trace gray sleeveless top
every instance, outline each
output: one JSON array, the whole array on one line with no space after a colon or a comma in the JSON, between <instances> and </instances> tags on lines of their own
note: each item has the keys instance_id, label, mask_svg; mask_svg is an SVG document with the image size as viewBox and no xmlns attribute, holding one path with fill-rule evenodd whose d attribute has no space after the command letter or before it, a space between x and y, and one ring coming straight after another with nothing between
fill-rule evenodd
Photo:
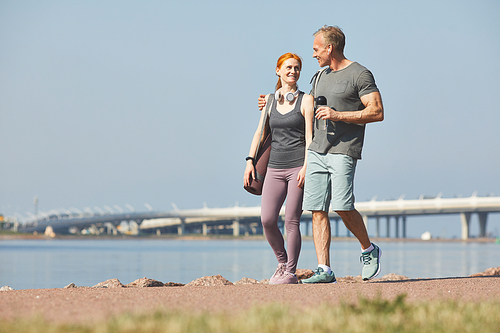
<instances>
[{"instance_id":1,"label":"gray sleeveless top","mask_svg":"<svg viewBox=\"0 0 500 333\"><path fill-rule=\"evenodd\" d=\"M276 108L276 99L272 104L269 121L272 137L270 157L268 167L278 169L285 169L303 166L305 153L305 119L300 110L302 99L304 93L300 92L298 96L293 110L285 114L279 113Z\"/></svg>"}]
</instances>

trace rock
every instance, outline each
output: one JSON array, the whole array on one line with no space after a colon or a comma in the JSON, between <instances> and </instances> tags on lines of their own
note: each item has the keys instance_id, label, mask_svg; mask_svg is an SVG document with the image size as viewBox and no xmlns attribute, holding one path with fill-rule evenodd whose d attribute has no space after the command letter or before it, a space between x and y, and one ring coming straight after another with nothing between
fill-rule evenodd
<instances>
[{"instance_id":1,"label":"rock","mask_svg":"<svg viewBox=\"0 0 500 333\"><path fill-rule=\"evenodd\" d=\"M259 281L255 280L255 279L243 277L243 278L238 281L234 282L234 285L242 285L255 284L259 284Z\"/></svg>"},{"instance_id":2,"label":"rock","mask_svg":"<svg viewBox=\"0 0 500 333\"><path fill-rule=\"evenodd\" d=\"M500 276L500 265L499 267L495 267L489 268L484 271L484 274L487 276Z\"/></svg>"},{"instance_id":3,"label":"rock","mask_svg":"<svg viewBox=\"0 0 500 333\"><path fill-rule=\"evenodd\" d=\"M76 284L72 283L71 283L63 288L67 289L72 288L77 288Z\"/></svg>"},{"instance_id":4,"label":"rock","mask_svg":"<svg viewBox=\"0 0 500 333\"><path fill-rule=\"evenodd\" d=\"M224 278L220 275L215 275L213 276L208 276L197 279L192 281L185 286L191 287L189 286L220 286L233 285L233 283Z\"/></svg>"},{"instance_id":5,"label":"rock","mask_svg":"<svg viewBox=\"0 0 500 333\"><path fill-rule=\"evenodd\" d=\"M380 278L376 278L371 281L395 281L408 280L409 278L405 276L401 275L398 275L394 273L389 273L391 274L387 274ZM337 277L337 281L343 283L359 283L363 282L361 275L355 276L357 277L349 276L350 275L343 277Z\"/></svg>"},{"instance_id":6,"label":"rock","mask_svg":"<svg viewBox=\"0 0 500 333\"><path fill-rule=\"evenodd\" d=\"M314 275L314 271L313 271L310 269L296 269L296 274L299 281L305 279L306 279Z\"/></svg>"},{"instance_id":7,"label":"rock","mask_svg":"<svg viewBox=\"0 0 500 333\"><path fill-rule=\"evenodd\" d=\"M126 285L126 287L163 287L164 285L164 283L162 282L144 277L136 280Z\"/></svg>"},{"instance_id":8,"label":"rock","mask_svg":"<svg viewBox=\"0 0 500 333\"><path fill-rule=\"evenodd\" d=\"M92 287L95 288L121 288L125 287L118 279L114 278L115 279L109 279L105 281L99 283Z\"/></svg>"},{"instance_id":9,"label":"rock","mask_svg":"<svg viewBox=\"0 0 500 333\"><path fill-rule=\"evenodd\" d=\"M4 286L0 288L0 291L10 291L14 290L12 287L8 286Z\"/></svg>"},{"instance_id":10,"label":"rock","mask_svg":"<svg viewBox=\"0 0 500 333\"><path fill-rule=\"evenodd\" d=\"M342 278L343 277L338 277L335 279L339 282L346 283L361 283L362 281L362 279L360 275L356 276L357 277L349 276L349 275Z\"/></svg>"},{"instance_id":11,"label":"rock","mask_svg":"<svg viewBox=\"0 0 500 333\"><path fill-rule=\"evenodd\" d=\"M271 279L262 279L264 280L260 280L259 283L260 284L269 284L269 280Z\"/></svg>"},{"instance_id":12,"label":"rock","mask_svg":"<svg viewBox=\"0 0 500 333\"><path fill-rule=\"evenodd\" d=\"M500 267L493 267L487 269L483 272L470 275L471 277L486 276L500 276Z\"/></svg>"},{"instance_id":13,"label":"rock","mask_svg":"<svg viewBox=\"0 0 500 333\"><path fill-rule=\"evenodd\" d=\"M165 287L170 287L183 286L186 284L181 283L169 282L164 284Z\"/></svg>"},{"instance_id":14,"label":"rock","mask_svg":"<svg viewBox=\"0 0 500 333\"><path fill-rule=\"evenodd\" d=\"M401 275L398 275L394 273L390 273L383 276L383 277L377 280L386 281L393 281L408 280L409 278L405 276Z\"/></svg>"}]
</instances>

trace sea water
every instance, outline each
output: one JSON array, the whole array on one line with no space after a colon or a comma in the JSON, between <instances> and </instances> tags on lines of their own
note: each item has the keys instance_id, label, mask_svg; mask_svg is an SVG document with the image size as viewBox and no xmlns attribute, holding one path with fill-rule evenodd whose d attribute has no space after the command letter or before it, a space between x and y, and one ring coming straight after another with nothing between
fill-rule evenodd
<instances>
[{"instance_id":1,"label":"sea water","mask_svg":"<svg viewBox=\"0 0 500 333\"><path fill-rule=\"evenodd\" d=\"M188 283L200 277L220 274L225 278L233 282L245 277L261 280L269 278L274 272L277 261L267 241L263 239L253 240L242 239L212 240L140 239L52 239L48 240L0 240L0 287L8 285L15 289L61 288L71 283L81 286L92 286L107 279L118 278L124 285L143 277L166 282ZM500 266L500 245L494 243L434 241L429 242L415 241L382 241L376 244L382 249L382 269L379 277L391 273L402 275L412 278L437 278L466 276L483 271L488 268ZM356 241L332 240L331 257L332 268L337 276L342 277L349 275L356 276L360 274L362 266L359 260L360 248ZM303 240L298 267L314 269L317 265L315 250L312 240Z\"/></svg>"}]
</instances>

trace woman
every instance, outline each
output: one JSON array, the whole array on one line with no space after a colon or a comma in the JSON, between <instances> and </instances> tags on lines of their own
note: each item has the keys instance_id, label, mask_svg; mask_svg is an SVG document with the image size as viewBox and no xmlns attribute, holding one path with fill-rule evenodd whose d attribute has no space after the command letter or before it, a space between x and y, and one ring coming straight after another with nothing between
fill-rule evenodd
<instances>
[{"instance_id":1,"label":"woman","mask_svg":"<svg viewBox=\"0 0 500 333\"><path fill-rule=\"evenodd\" d=\"M297 82L300 76L302 62L300 57L291 53L286 53L277 60L276 74L279 78L276 86L275 99L271 106L269 125L272 137L270 157L267 171L262 190L261 219L265 235L276 256L278 263L277 269L270 279L269 284L297 284L298 280L295 274L301 246L300 221L302 210L303 189L306 167L307 148L312 140L313 120L313 97L298 90ZM256 155L257 148L260 144L262 124L266 121L267 113L263 111L251 145L244 175L244 186L248 186L251 179L255 179L255 170L253 162ZM287 197L285 212L285 226L287 238L287 250L285 249L283 237L278 227L279 213L284 202ZM267 102L270 95L265 96Z\"/></svg>"}]
</instances>

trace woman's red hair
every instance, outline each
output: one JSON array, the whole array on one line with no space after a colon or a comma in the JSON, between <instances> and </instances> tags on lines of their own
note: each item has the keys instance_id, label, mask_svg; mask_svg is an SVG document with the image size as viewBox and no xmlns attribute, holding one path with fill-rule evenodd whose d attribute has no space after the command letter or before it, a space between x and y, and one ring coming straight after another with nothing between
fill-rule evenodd
<instances>
[{"instance_id":1,"label":"woman's red hair","mask_svg":"<svg viewBox=\"0 0 500 333\"><path fill-rule=\"evenodd\" d=\"M299 70L301 70L302 66L302 62L301 58L297 55L292 53L286 53L279 57L276 67L278 68L282 68L281 67L286 60L290 59L294 59L298 61L299 63ZM281 88L281 79L279 78L277 83L276 86L276 91Z\"/></svg>"}]
</instances>

